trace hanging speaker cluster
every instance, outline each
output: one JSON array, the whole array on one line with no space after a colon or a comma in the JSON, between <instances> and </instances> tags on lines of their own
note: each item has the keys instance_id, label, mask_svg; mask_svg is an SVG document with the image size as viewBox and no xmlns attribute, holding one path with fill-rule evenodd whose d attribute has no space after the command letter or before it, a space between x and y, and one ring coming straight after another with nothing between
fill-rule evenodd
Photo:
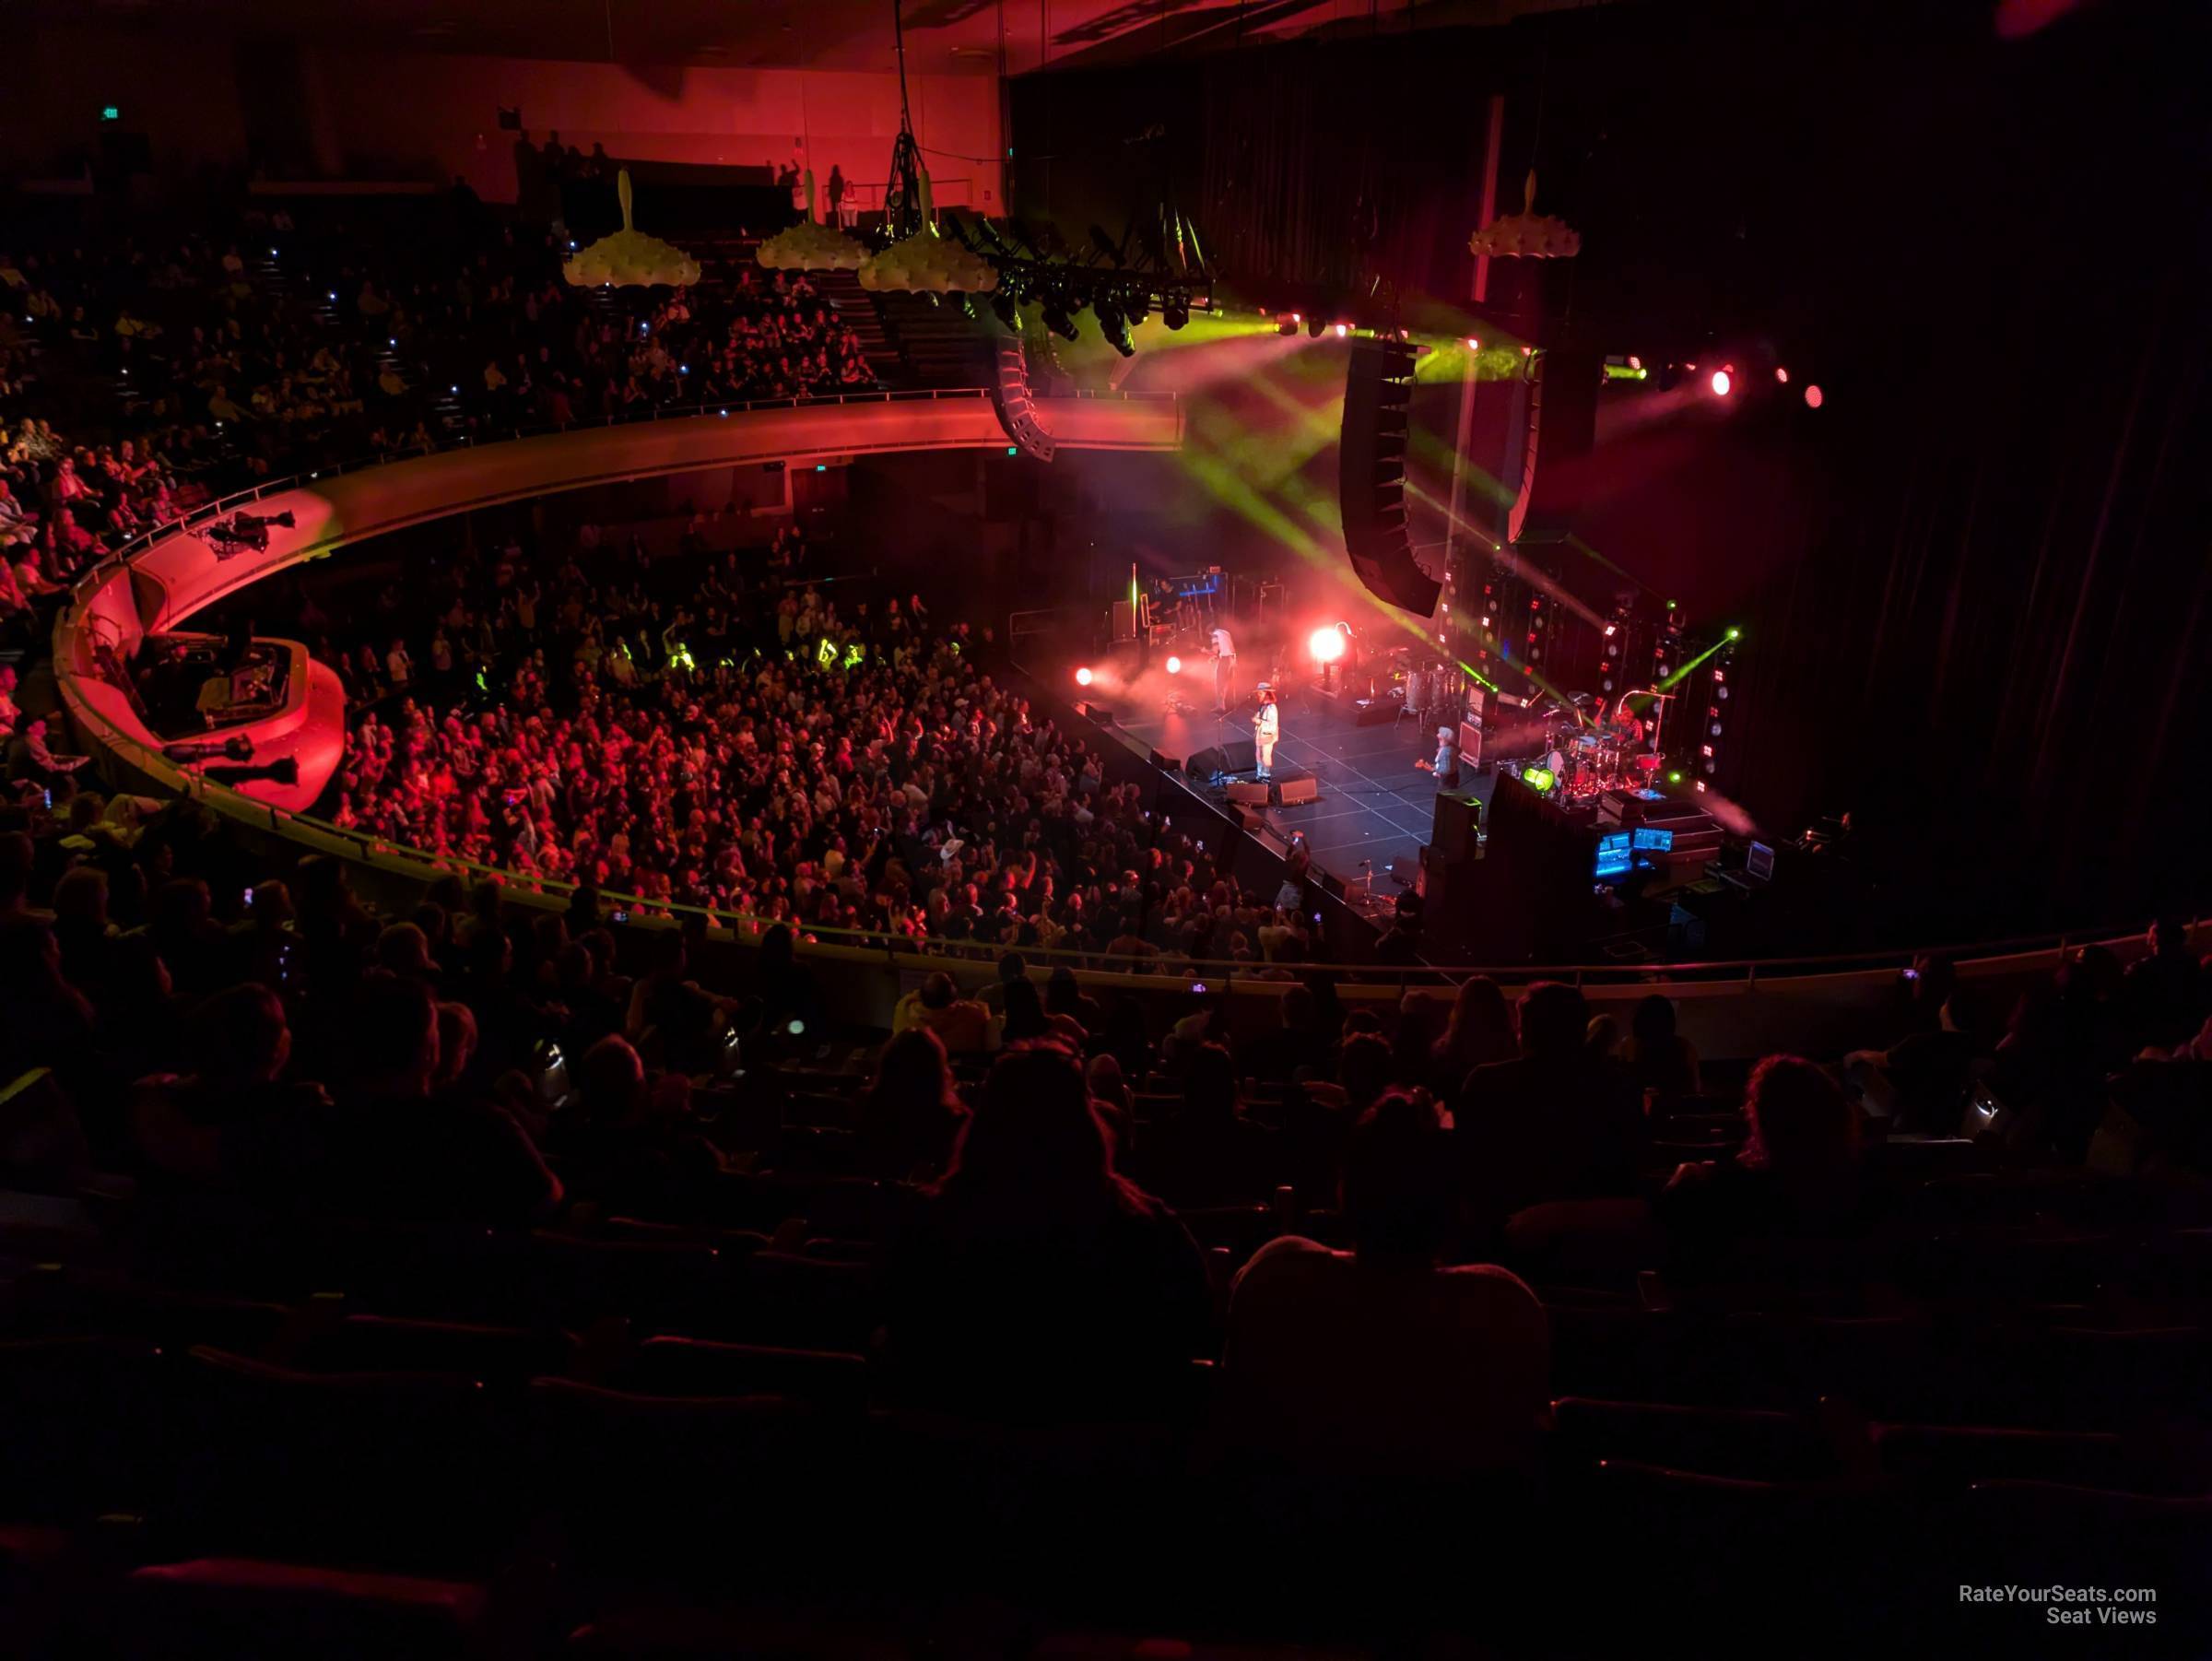
<instances>
[{"instance_id":1,"label":"hanging speaker cluster","mask_svg":"<svg viewBox=\"0 0 2212 1661\"><path fill-rule=\"evenodd\" d=\"M1040 461L1052 461L1055 441L1039 421L1027 371L1025 348L1020 339L1003 337L995 341L992 394L994 410L1008 439L1026 454Z\"/></svg>"},{"instance_id":2,"label":"hanging speaker cluster","mask_svg":"<svg viewBox=\"0 0 2212 1661\"><path fill-rule=\"evenodd\" d=\"M1357 339L1351 348L1340 438L1340 503L1347 548L1359 579L1374 595L1425 618L1434 613L1441 591L1440 582L1423 572L1413 557L1407 536L1405 482L1409 407L1414 385L1416 350L1409 343L1387 337Z\"/></svg>"}]
</instances>

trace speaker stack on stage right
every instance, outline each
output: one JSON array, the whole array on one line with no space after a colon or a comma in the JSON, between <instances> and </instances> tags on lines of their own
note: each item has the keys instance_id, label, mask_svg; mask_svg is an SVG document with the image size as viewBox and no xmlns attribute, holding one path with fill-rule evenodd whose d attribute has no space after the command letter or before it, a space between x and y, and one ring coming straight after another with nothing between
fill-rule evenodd
<instances>
[{"instance_id":1,"label":"speaker stack on stage right","mask_svg":"<svg viewBox=\"0 0 2212 1661\"><path fill-rule=\"evenodd\" d=\"M1409 409L1414 383L1416 354L1411 345L1395 339L1360 337L1352 344L1340 435L1339 477L1341 514L1347 548L1359 579L1377 597L1425 618L1436 612L1441 583L1423 571L1413 558L1407 536L1405 482Z\"/></svg>"}]
</instances>

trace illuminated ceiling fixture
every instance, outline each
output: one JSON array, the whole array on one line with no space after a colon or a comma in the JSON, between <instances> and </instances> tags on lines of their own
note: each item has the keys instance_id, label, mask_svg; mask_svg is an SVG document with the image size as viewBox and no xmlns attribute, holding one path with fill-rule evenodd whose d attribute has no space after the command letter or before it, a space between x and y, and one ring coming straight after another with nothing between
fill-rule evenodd
<instances>
[{"instance_id":1,"label":"illuminated ceiling fixture","mask_svg":"<svg viewBox=\"0 0 2212 1661\"><path fill-rule=\"evenodd\" d=\"M935 223L929 174L924 168L918 179L919 229L865 261L856 270L861 287L872 290L987 293L995 289L1000 278L994 265L958 241L940 235Z\"/></svg>"},{"instance_id":2,"label":"illuminated ceiling fixture","mask_svg":"<svg viewBox=\"0 0 2212 1661\"><path fill-rule=\"evenodd\" d=\"M1469 250L1479 257L1567 258L1580 253L1581 235L1558 218L1536 215L1533 209L1537 180L1532 168L1525 181L1524 211L1504 216L1475 232L1469 239Z\"/></svg>"},{"instance_id":3,"label":"illuminated ceiling fixture","mask_svg":"<svg viewBox=\"0 0 2212 1661\"><path fill-rule=\"evenodd\" d=\"M599 240L565 261L562 275L571 286L593 288L606 286L660 286L688 287L698 282L701 272L698 262L672 244L637 231L632 225L632 187L626 169L618 172L618 194L623 219L623 230Z\"/></svg>"},{"instance_id":4,"label":"illuminated ceiling fixture","mask_svg":"<svg viewBox=\"0 0 2212 1661\"><path fill-rule=\"evenodd\" d=\"M807 212L801 221L765 240L757 250L756 259L763 268L784 270L857 270L868 256L866 248L841 230L817 221L815 175L810 166L803 175Z\"/></svg>"}]
</instances>

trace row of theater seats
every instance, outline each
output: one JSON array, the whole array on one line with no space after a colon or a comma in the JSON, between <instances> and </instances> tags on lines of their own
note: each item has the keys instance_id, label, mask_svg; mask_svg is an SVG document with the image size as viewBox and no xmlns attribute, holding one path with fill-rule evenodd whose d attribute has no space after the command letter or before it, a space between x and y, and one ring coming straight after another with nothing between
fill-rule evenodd
<instances>
[{"instance_id":1,"label":"row of theater seats","mask_svg":"<svg viewBox=\"0 0 2212 1661\"><path fill-rule=\"evenodd\" d=\"M1185 1414L1172 1421L1035 1431L943 1421L880 1404L864 1354L404 1319L355 1313L336 1296L281 1307L53 1270L33 1278L0 1361L8 1408L0 1438L10 1511L0 1550L18 1632L85 1617L63 1594L104 1585L115 1654L273 1654L311 1634L315 1654L401 1652L327 1645L374 1634L409 1654L464 1654L495 1640L527 1651L707 1654L794 1606L838 1609L818 1654L890 1634L944 1574L978 1577L993 1597L1079 1612L1108 1585L1121 1612L1187 1620L1210 1598L1262 1631L1288 1580L1249 1584L1251 1605L1204 1584L1209 1537L1265 1537L1247 1490L1208 1456L1213 1369L1194 1363ZM1920 1363L1861 1324L1759 1316L1729 1322L1705 1363L1724 1395L1789 1402L1764 1408L1570 1396L1554 1401L1542 1480L1512 1496L1468 1490L1448 1537L1501 1553L1500 1514L1558 1539L1656 1621L1715 1597L1781 1628L1826 1609L1865 1631L1869 1601L1924 1618L1937 1586L2045 1580L2162 1590L2178 1632L2212 1536L2203 1420L2205 1336L2102 1334L2081 1352L2080 1384L2103 1387L2095 1430L1900 1417L1879 1389ZM1597 1379L1571 1337L1582 1312L1558 1304L1560 1378ZM2014 1361L2044 1374L2083 1335L2052 1327L2049 1349ZM1368 1494L1335 1496L1332 1515L1389 1508ZM687 1608L702 1647L688 1649L664 1623ZM1158 1562L1139 1587L1125 1581L1129 1554ZM1645 1384L1683 1376L1678 1350Z\"/></svg>"},{"instance_id":2,"label":"row of theater seats","mask_svg":"<svg viewBox=\"0 0 2212 1661\"><path fill-rule=\"evenodd\" d=\"M882 1184L748 1179L757 1232L613 1217L558 1234L320 1225L282 1240L241 1218L241 1254L177 1252L152 1278L47 1266L15 1280L0 1351L13 1584L63 1584L25 1568L47 1551L132 1579L124 1609L172 1599L398 1600L409 1619L489 1619L491 1588L512 1587L517 1542L543 1539L631 1596L639 1575L712 1583L685 1541L769 1564L798 1537L900 1561L912 1537L872 1534L912 1494L956 1505L988 1468L997 1527L1083 1492L1098 1516L1207 1514L1209 1365L1194 1362L1186 1416L1064 1443L1077 1469L1061 1472L1014 1431L921 1421L886 1396L867 1352L878 1316L875 1248L912 1196ZM1885 1279L1674 1287L1648 1270L1610 1285L1542 1284L1555 1349L1546 1514L1610 1541L1660 1597L1710 1585L1722 1561L1769 1563L1768 1589L1796 1584L1788 1550L1838 1541L2008 1542L2027 1563L2082 1529L2148 1585L2212 1539L2205 1403L2212 1398L2212 1230L2156 1226L2157 1196L2136 1186L2029 1178L1927 1184L1924 1205L1944 1226L1884 1260ZM1190 1216L1225 1269L1285 1225L1327 1233L1329 1215L1250 1206ZM428 1602L379 1582L284 1584L300 1561L448 1586ZM541 1589L524 1606L589 1626L593 1604L547 1603ZM182 1552L225 1554L192 1573L153 1561ZM779 1600L808 1588L800 1567L778 1567ZM1112 1469L1110 1504L1081 1476ZM818 1234L809 1209L834 1216L843 1234ZM98 1518L143 1519L103 1541ZM220 1238L206 1214L178 1239Z\"/></svg>"},{"instance_id":3,"label":"row of theater seats","mask_svg":"<svg viewBox=\"0 0 2212 1661\"><path fill-rule=\"evenodd\" d=\"M1887 1149L1888 1223L1871 1242L1756 1253L1727 1283L1669 1276L1641 1201L1539 1207L1508 1230L1505 1259L1538 1290L1551 1323L1553 1402L1539 1470L1496 1483L1350 1489L1231 1461L1215 1359L1195 1357L1177 1409L1131 1423L1038 1428L948 1420L906 1405L875 1346L896 1240L924 1200L912 1187L850 1175L851 1088L828 1078L787 1080L748 1142L761 1159L653 1207L580 1207L559 1229L513 1232L269 1217L215 1203L134 1207L100 1235L109 1264L44 1262L12 1278L0 1318L0 1608L12 1653L107 1655L1233 1655L1220 1637L1348 1646L1442 1627L1505 1653L1612 1650L1727 1608L1731 1635L1807 1655L1821 1633L2033 1643L1957 1601L1957 1584L2045 1583L2158 1589L2161 1627L2129 1634L2129 1653L2191 1653L2212 1545L2212 1224L2190 1191L2065 1173L1948 1174L1951 1153ZM1181 1212L1209 1257L1218 1291L1266 1239L1291 1231L1345 1243L1326 1197L1279 1188L1259 1202ZM1682 1103L1661 1140L1725 1151L1735 1121ZM1191 1649L1136 1643L1146 1632L1181 1632ZM1171 1113L1153 1089L1136 1124Z\"/></svg>"}]
</instances>

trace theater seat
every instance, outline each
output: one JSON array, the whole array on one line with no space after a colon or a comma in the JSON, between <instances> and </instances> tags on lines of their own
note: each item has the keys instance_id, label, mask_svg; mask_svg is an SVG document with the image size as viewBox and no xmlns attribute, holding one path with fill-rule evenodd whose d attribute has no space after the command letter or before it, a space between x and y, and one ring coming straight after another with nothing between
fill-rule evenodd
<instances>
[{"instance_id":1,"label":"theater seat","mask_svg":"<svg viewBox=\"0 0 2212 1661\"><path fill-rule=\"evenodd\" d=\"M865 1406L868 1390L867 1361L860 1354L782 1349L720 1342L665 1335L638 1345L622 1372L621 1382L628 1389L649 1395L698 1397L730 1397L770 1394L819 1406L857 1410Z\"/></svg>"},{"instance_id":2,"label":"theater seat","mask_svg":"<svg viewBox=\"0 0 2212 1661\"><path fill-rule=\"evenodd\" d=\"M485 1565L513 1538L518 1518L512 1418L480 1380L460 1373L302 1372L202 1349L193 1350L180 1385L183 1457L177 1494L157 1515L196 1545L258 1555L298 1552L407 1573Z\"/></svg>"},{"instance_id":3,"label":"theater seat","mask_svg":"<svg viewBox=\"0 0 2212 1661\"><path fill-rule=\"evenodd\" d=\"M1872 1444L1880 1471L1917 1488L1963 1490L1975 1481L2027 1479L2113 1487L2124 1485L2134 1466L2123 1438L2117 1434L2065 1432L1980 1426L1878 1424L1870 1428Z\"/></svg>"},{"instance_id":4,"label":"theater seat","mask_svg":"<svg viewBox=\"0 0 2212 1661\"><path fill-rule=\"evenodd\" d=\"M484 1587L469 1583L312 1567L251 1559L206 1558L140 1568L126 1578L119 1603L124 1652L136 1657L286 1661L385 1661L397 1655L423 1661L475 1655L488 1604Z\"/></svg>"},{"instance_id":5,"label":"theater seat","mask_svg":"<svg viewBox=\"0 0 2212 1661\"><path fill-rule=\"evenodd\" d=\"M1585 1472L1603 1460L1626 1461L1719 1476L1771 1481L1814 1481L1837 1478L1843 1473L1834 1446L1816 1416L1779 1411L1712 1408L1668 1404L1565 1397L1553 1402L1551 1449L1556 1467L1565 1472Z\"/></svg>"},{"instance_id":6,"label":"theater seat","mask_svg":"<svg viewBox=\"0 0 2212 1661\"><path fill-rule=\"evenodd\" d=\"M674 1396L615 1390L565 1380L539 1380L529 1388L527 1411L535 1504L555 1525L568 1561L614 1585L653 1581L721 1586L736 1563L769 1584L786 1575L792 1587L810 1579L832 1583L866 1539L880 1509L860 1477L871 1464L865 1421L775 1396Z\"/></svg>"},{"instance_id":7,"label":"theater seat","mask_svg":"<svg viewBox=\"0 0 2212 1661\"><path fill-rule=\"evenodd\" d=\"M236 1353L257 1354L294 1317L292 1307L280 1303L167 1287L102 1272L42 1264L18 1278L8 1289L6 1313L9 1330L22 1337L98 1334L140 1338L182 1349L196 1344L213 1345Z\"/></svg>"},{"instance_id":8,"label":"theater seat","mask_svg":"<svg viewBox=\"0 0 2212 1661\"><path fill-rule=\"evenodd\" d=\"M159 1385L172 1360L159 1345L135 1337L94 1335L0 1343L0 1514L12 1523L81 1523L106 1510L141 1507L163 1484L171 1445L171 1412Z\"/></svg>"},{"instance_id":9,"label":"theater seat","mask_svg":"<svg viewBox=\"0 0 2212 1661\"><path fill-rule=\"evenodd\" d=\"M533 1377L565 1374L573 1363L577 1342L562 1330L524 1328L357 1314L316 1326L285 1360L300 1371L315 1372L437 1373L464 1376L503 1388L519 1388Z\"/></svg>"},{"instance_id":10,"label":"theater seat","mask_svg":"<svg viewBox=\"0 0 2212 1661\"><path fill-rule=\"evenodd\" d=\"M1759 1481L1680 1470L1635 1462L1606 1460L1598 1467L1586 1514L1592 1537L1580 1547L1584 1559L1615 1566L1607 1595L1614 1607L1600 1613L1618 1622L1622 1636L1725 1607L1732 1645L1748 1637L1783 1643L1784 1653L1805 1653L1807 1635L1846 1630L1857 1637L1884 1632L1901 1611L1886 1607L1884 1572L1892 1566L1902 1510L1886 1489L1853 1481Z\"/></svg>"}]
</instances>

